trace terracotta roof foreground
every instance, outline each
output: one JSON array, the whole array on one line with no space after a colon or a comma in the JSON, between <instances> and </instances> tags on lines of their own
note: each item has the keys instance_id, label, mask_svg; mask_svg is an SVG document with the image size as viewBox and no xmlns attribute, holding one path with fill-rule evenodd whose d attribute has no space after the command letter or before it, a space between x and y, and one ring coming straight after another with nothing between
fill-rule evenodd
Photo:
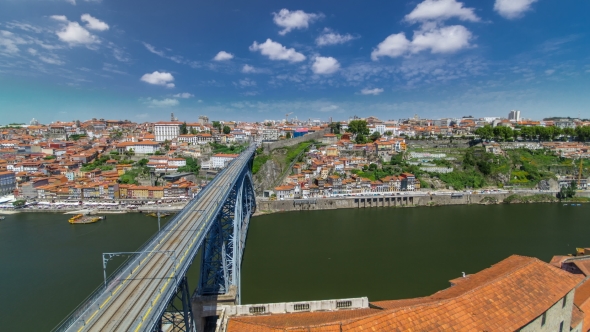
<instances>
[{"instance_id":1,"label":"terracotta roof foreground","mask_svg":"<svg viewBox=\"0 0 590 332\"><path fill-rule=\"evenodd\" d=\"M540 315L578 285L584 278L579 275L574 275L534 258L513 255L489 268L462 279L453 286L427 297L403 300L373 302L371 309L345 310L330 312L317 312L256 316L246 316L231 318L227 328L227 332L313 331L461 331L513 331L522 327Z\"/></svg>"}]
</instances>

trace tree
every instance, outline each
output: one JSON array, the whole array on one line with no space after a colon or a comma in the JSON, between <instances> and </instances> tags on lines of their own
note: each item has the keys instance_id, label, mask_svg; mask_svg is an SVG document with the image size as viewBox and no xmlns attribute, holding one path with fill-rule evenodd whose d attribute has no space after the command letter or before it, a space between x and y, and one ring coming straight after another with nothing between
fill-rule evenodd
<instances>
[{"instance_id":1,"label":"tree","mask_svg":"<svg viewBox=\"0 0 590 332\"><path fill-rule=\"evenodd\" d=\"M228 134L231 132L231 128L228 126L223 126L223 133L227 135Z\"/></svg>"},{"instance_id":2,"label":"tree","mask_svg":"<svg viewBox=\"0 0 590 332\"><path fill-rule=\"evenodd\" d=\"M188 134L188 131L186 122L184 122L184 123L180 125L180 133L181 135L185 135Z\"/></svg>"},{"instance_id":3,"label":"tree","mask_svg":"<svg viewBox=\"0 0 590 332\"><path fill-rule=\"evenodd\" d=\"M200 168L200 166L198 166L197 160L193 158L185 158L186 162L186 166L181 166L183 167L178 168L178 172L188 172L196 174L199 172Z\"/></svg>"},{"instance_id":4,"label":"tree","mask_svg":"<svg viewBox=\"0 0 590 332\"><path fill-rule=\"evenodd\" d=\"M354 134L369 135L370 131L365 120L353 120L349 122L348 127L348 132Z\"/></svg>"},{"instance_id":5,"label":"tree","mask_svg":"<svg viewBox=\"0 0 590 332\"><path fill-rule=\"evenodd\" d=\"M340 122L331 122L329 126L331 130L331 133L336 134L340 134L341 126Z\"/></svg>"},{"instance_id":6,"label":"tree","mask_svg":"<svg viewBox=\"0 0 590 332\"><path fill-rule=\"evenodd\" d=\"M287 132L286 135L286 139L291 139L292 137L291 133L289 132Z\"/></svg>"},{"instance_id":7,"label":"tree","mask_svg":"<svg viewBox=\"0 0 590 332\"><path fill-rule=\"evenodd\" d=\"M366 137L362 134L357 134L356 139L355 137L355 142L358 144L365 144L366 142Z\"/></svg>"},{"instance_id":8,"label":"tree","mask_svg":"<svg viewBox=\"0 0 590 332\"><path fill-rule=\"evenodd\" d=\"M193 127L191 127L190 132L190 134L195 135L199 132Z\"/></svg>"},{"instance_id":9,"label":"tree","mask_svg":"<svg viewBox=\"0 0 590 332\"><path fill-rule=\"evenodd\" d=\"M216 128L220 133L221 131L221 123L218 121L213 121L212 124L213 128Z\"/></svg>"},{"instance_id":10,"label":"tree","mask_svg":"<svg viewBox=\"0 0 590 332\"><path fill-rule=\"evenodd\" d=\"M493 128L489 125L485 125L484 127L481 127L475 130L475 134L479 136L481 139L488 140L492 138L494 134L493 132Z\"/></svg>"},{"instance_id":11,"label":"tree","mask_svg":"<svg viewBox=\"0 0 590 332\"><path fill-rule=\"evenodd\" d=\"M20 208L24 206L25 206L26 202L26 200L17 200L12 203L15 208Z\"/></svg>"},{"instance_id":12,"label":"tree","mask_svg":"<svg viewBox=\"0 0 590 332\"><path fill-rule=\"evenodd\" d=\"M393 136L393 132L391 131L386 131L384 134L384 136Z\"/></svg>"},{"instance_id":13,"label":"tree","mask_svg":"<svg viewBox=\"0 0 590 332\"><path fill-rule=\"evenodd\" d=\"M370 139L374 142L380 138L381 136L381 134L377 131L375 131L372 135L371 133Z\"/></svg>"}]
</instances>

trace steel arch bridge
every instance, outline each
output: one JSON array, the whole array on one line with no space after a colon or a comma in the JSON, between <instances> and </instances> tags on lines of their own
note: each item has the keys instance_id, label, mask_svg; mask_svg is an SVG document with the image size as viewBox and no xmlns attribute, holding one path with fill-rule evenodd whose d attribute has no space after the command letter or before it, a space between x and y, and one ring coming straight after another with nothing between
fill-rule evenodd
<instances>
[{"instance_id":1,"label":"steel arch bridge","mask_svg":"<svg viewBox=\"0 0 590 332\"><path fill-rule=\"evenodd\" d=\"M103 265L109 258L120 255L128 255L129 259L123 264L98 288L64 320L53 331L161 331L165 325L173 331L197 331L191 304L191 294L186 275L199 249L203 248L201 263L201 273L197 294L203 296L221 296L235 289L234 304L240 304L240 288L241 265L250 218L255 211L256 205L252 174L252 168L255 146L251 145L221 172L168 223L136 252L103 254Z\"/></svg>"}]
</instances>

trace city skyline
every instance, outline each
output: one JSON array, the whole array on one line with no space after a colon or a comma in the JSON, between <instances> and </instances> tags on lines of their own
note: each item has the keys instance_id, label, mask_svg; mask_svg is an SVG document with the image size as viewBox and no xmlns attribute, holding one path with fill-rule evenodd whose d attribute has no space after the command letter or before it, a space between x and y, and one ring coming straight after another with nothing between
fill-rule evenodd
<instances>
[{"instance_id":1,"label":"city skyline","mask_svg":"<svg viewBox=\"0 0 590 332\"><path fill-rule=\"evenodd\" d=\"M300 119L346 119L354 115L365 117L372 115L384 119L408 118L416 114L423 118L505 116L512 110L520 110L526 118L540 119L551 116L587 117L589 97L584 92L590 77L587 35L589 28L584 16L590 4L575 0L566 6L555 1L478 1L434 0L363 4L301 1L295 4L286 1L242 3L233 0L222 5L210 1L198 4L185 1L164 4L156 1L131 1L123 3L106 0L4 1L0 6L0 105L5 123L27 121L33 117L44 123L60 120L100 118L127 119L134 122L166 120L171 111L180 119L193 119L206 114L212 119L255 121L282 119L287 111Z\"/></svg>"}]
</instances>

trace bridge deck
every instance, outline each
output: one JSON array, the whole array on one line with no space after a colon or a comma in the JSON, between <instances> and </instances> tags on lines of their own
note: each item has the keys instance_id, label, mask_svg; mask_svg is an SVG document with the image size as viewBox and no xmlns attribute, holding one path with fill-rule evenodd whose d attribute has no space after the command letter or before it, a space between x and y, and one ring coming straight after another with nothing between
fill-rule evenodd
<instances>
[{"instance_id":1,"label":"bridge deck","mask_svg":"<svg viewBox=\"0 0 590 332\"><path fill-rule=\"evenodd\" d=\"M189 203L171 223L145 248L146 253L134 258L123 271L118 272L103 291L85 306L85 310L69 321L58 330L69 331L140 331L150 328L163 312L174 293L178 283L190 265L209 228L230 189L247 164L254 150L252 147L235 159L199 196Z\"/></svg>"}]
</instances>

